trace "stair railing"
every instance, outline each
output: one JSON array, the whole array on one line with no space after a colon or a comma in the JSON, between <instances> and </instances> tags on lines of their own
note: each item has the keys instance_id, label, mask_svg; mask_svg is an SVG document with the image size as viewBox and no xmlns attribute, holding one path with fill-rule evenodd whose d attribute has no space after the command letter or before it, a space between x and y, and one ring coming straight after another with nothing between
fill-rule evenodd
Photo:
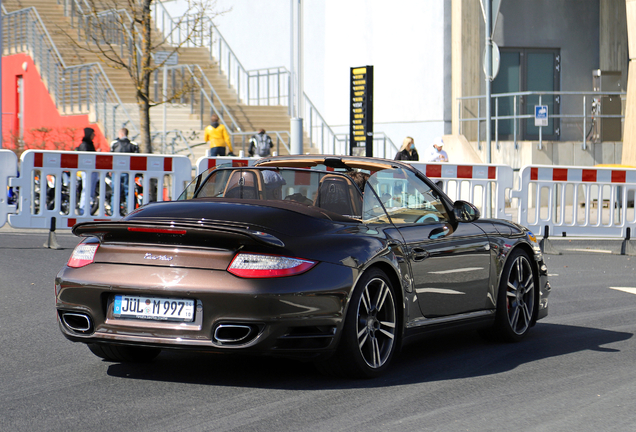
<instances>
[{"instance_id":1,"label":"stair railing","mask_svg":"<svg viewBox=\"0 0 636 432\"><path fill-rule=\"evenodd\" d=\"M31 7L2 15L4 54L22 53L26 52L30 54L58 110L65 114L89 114L91 120L100 124L107 139L115 139L119 128L127 126L133 135L138 134L138 127L126 110L99 63L94 63L68 67L61 56L35 8Z\"/></svg>"},{"instance_id":2,"label":"stair railing","mask_svg":"<svg viewBox=\"0 0 636 432\"><path fill-rule=\"evenodd\" d=\"M99 25L104 31L105 42L119 47L122 58L125 53L124 48L128 52L135 50L138 56L142 55L140 40L134 40L134 36L126 26L121 26L121 22L133 23L133 19L125 9L98 11L92 11L85 0L63 0L71 4L69 11L77 17L71 21L77 23L78 31L85 36L90 29L95 27L90 24L93 19L101 21ZM196 65L175 65L166 68L170 76L169 84L173 94L179 88L189 90L184 93L200 94L199 103L202 129L206 101L210 109L210 114L215 113L230 132L242 130L227 107L222 101L200 67ZM156 69L154 74L155 92L155 100L160 100L162 77L164 68ZM196 98L190 97L193 112ZM154 60L154 52L150 55ZM182 103L185 96L180 97ZM194 38L198 37L195 33Z\"/></svg>"},{"instance_id":3,"label":"stair railing","mask_svg":"<svg viewBox=\"0 0 636 432\"><path fill-rule=\"evenodd\" d=\"M185 35L191 34L195 21L186 16L177 19L173 18L161 1L156 1L153 5L153 17L155 24L165 37L169 44L184 44L189 47L204 47L209 49L210 55L218 61L219 72L225 74L228 80L228 87L234 86L237 94L237 102L242 102L248 105L286 105L290 108L290 72L284 67L280 67L250 70L246 70L221 33L209 17L205 17L204 22L196 21L200 29L194 36L184 41ZM304 127L310 138L311 146L318 149L322 153L329 151L330 146L336 141L334 132L329 126L306 94L304 94L304 111L306 122Z\"/></svg>"},{"instance_id":4,"label":"stair railing","mask_svg":"<svg viewBox=\"0 0 636 432\"><path fill-rule=\"evenodd\" d=\"M173 18L161 1L155 1L153 5L153 19L157 27L166 38L166 42L172 45L182 44L186 47L201 47L208 48L211 57L218 62L219 72L226 75L228 82L228 88L234 87L237 94L237 102L249 105L289 105L289 72L283 67L249 70L244 67L223 36L208 16L203 17L191 18L186 15L178 18ZM199 28L193 32L194 26ZM192 35L189 39L186 35Z\"/></svg>"}]
</instances>

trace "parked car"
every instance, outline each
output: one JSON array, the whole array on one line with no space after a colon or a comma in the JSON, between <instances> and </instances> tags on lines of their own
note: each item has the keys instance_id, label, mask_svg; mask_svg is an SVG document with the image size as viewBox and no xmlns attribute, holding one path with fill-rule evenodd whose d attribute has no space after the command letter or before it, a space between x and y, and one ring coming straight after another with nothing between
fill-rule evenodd
<instances>
[{"instance_id":1,"label":"parked car","mask_svg":"<svg viewBox=\"0 0 636 432\"><path fill-rule=\"evenodd\" d=\"M95 355L110 361L150 361L164 349L278 355L312 360L325 372L354 377L374 377L386 371L400 346L427 333L454 328L475 328L485 336L519 342L536 322L547 315L550 289L546 266L534 235L525 228L505 220L481 219L478 209L470 203L450 200L433 182L408 164L383 159L310 155L266 158L251 167L220 166L198 175L175 202L154 202L133 211L121 221L87 222L74 225L73 233L84 238L56 278L56 307L60 329L68 340L85 343Z\"/></svg>"}]
</instances>

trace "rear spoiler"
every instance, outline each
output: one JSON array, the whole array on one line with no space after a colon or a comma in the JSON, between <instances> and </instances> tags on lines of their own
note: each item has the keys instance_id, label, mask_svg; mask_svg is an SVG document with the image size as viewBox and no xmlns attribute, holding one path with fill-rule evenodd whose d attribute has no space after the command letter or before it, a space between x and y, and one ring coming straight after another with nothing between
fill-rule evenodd
<instances>
[{"instance_id":1,"label":"rear spoiler","mask_svg":"<svg viewBox=\"0 0 636 432\"><path fill-rule=\"evenodd\" d=\"M159 237L160 243L171 244L193 244L192 240L197 239L196 243L208 243L204 241L211 236L227 239L241 237L250 239L269 246L284 247L284 242L272 235L264 232L244 227L210 223L152 221L148 220L136 220L134 221L117 221L87 222L76 224L72 229L73 234L84 237L97 237L104 241L122 241L141 242L145 239L150 241L150 236Z\"/></svg>"}]
</instances>

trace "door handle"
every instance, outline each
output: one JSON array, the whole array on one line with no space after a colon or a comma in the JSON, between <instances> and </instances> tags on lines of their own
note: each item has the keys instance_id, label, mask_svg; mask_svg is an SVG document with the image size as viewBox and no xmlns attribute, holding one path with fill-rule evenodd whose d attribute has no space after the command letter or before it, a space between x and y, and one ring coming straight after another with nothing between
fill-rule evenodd
<instances>
[{"instance_id":1,"label":"door handle","mask_svg":"<svg viewBox=\"0 0 636 432\"><path fill-rule=\"evenodd\" d=\"M425 249L416 247L417 248L412 248L411 252L413 261L421 261L429 257L430 253Z\"/></svg>"}]
</instances>

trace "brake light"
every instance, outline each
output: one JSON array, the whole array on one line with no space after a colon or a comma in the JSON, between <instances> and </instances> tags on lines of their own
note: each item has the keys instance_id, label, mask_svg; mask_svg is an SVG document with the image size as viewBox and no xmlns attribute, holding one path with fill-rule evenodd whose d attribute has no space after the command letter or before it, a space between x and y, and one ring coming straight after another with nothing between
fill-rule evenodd
<instances>
[{"instance_id":1,"label":"brake light","mask_svg":"<svg viewBox=\"0 0 636 432\"><path fill-rule=\"evenodd\" d=\"M68 266L73 268L77 268L85 266L89 264L93 263L95 254L99 246L99 243L81 243L76 246L68 262Z\"/></svg>"},{"instance_id":2,"label":"brake light","mask_svg":"<svg viewBox=\"0 0 636 432\"><path fill-rule=\"evenodd\" d=\"M165 228L155 228L133 227L128 227L128 231L133 232L154 233L169 234L186 235L186 230L179 229Z\"/></svg>"},{"instance_id":3,"label":"brake light","mask_svg":"<svg viewBox=\"0 0 636 432\"><path fill-rule=\"evenodd\" d=\"M227 270L236 276L244 278L269 278L291 276L301 274L315 266L318 262L282 256L247 253L239 253L234 257Z\"/></svg>"}]
</instances>

